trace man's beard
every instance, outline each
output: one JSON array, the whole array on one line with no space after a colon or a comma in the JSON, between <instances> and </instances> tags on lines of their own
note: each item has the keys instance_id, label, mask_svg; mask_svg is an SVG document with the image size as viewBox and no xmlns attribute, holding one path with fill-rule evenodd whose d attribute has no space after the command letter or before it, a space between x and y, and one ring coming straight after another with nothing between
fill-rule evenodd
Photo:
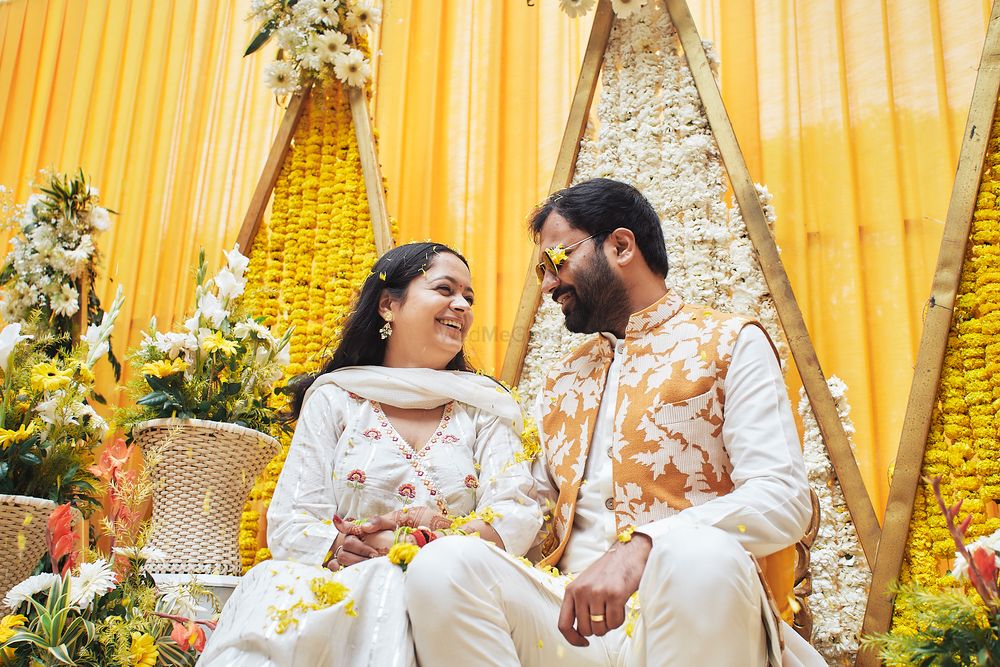
<instances>
[{"instance_id":1,"label":"man's beard","mask_svg":"<svg viewBox=\"0 0 1000 667\"><path fill-rule=\"evenodd\" d=\"M571 294L571 309L565 316L565 326L571 332L588 334L604 331L623 330L631 313L627 290L620 278L613 273L603 254L598 250L583 270L577 272L575 279L575 287L560 288L553 292L553 299L557 299L567 292Z\"/></svg>"}]
</instances>

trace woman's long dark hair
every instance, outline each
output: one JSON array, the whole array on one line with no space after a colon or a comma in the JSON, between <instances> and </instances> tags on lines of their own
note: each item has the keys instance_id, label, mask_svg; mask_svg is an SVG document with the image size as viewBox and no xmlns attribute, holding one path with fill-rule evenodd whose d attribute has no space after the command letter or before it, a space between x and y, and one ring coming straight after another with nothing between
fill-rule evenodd
<instances>
[{"instance_id":1,"label":"woman's long dark hair","mask_svg":"<svg viewBox=\"0 0 1000 667\"><path fill-rule=\"evenodd\" d=\"M300 414L305 394L318 376L342 367L364 365L383 365L386 345L379 332L385 323L379 311L379 303L384 288L395 299L403 300L407 289L412 281L428 269L438 254L447 253L454 255L468 266L468 262L460 253L440 243L421 242L402 245L387 251L375 264L371 274L367 277L345 322L341 339L331 358L324 363L318 373L297 376L290 381L286 390L292 397L288 411L281 416L284 421L294 421ZM462 348L447 365L446 370L471 371Z\"/></svg>"}]
</instances>

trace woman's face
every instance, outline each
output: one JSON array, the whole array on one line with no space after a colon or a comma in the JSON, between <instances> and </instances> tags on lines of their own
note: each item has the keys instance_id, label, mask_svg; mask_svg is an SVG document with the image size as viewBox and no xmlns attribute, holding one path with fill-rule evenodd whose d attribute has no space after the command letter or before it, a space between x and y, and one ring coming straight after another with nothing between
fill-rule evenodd
<instances>
[{"instance_id":1,"label":"woman's face","mask_svg":"<svg viewBox=\"0 0 1000 667\"><path fill-rule=\"evenodd\" d=\"M469 269L459 258L449 252L437 254L424 273L418 276L410 283L402 300L394 300L386 294L380 302L380 315L392 311L392 334L386 342L385 366L394 367L418 367L444 369L461 349L472 323L472 304L474 299Z\"/></svg>"}]
</instances>

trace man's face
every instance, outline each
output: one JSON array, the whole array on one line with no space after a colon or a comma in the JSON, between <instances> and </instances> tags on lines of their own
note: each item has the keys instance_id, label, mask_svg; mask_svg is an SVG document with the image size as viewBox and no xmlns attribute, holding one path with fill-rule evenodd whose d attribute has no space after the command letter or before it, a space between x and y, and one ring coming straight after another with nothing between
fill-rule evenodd
<instances>
[{"instance_id":1,"label":"man's face","mask_svg":"<svg viewBox=\"0 0 1000 667\"><path fill-rule=\"evenodd\" d=\"M568 249L564 260L559 264L557 274L547 270L542 281L542 292L551 294L552 299L559 304L565 317L567 330L576 333L592 333L614 329L613 325L627 320L630 313L630 302L625 285L609 264L604 253L604 246L592 240L581 242L590 235L585 231L573 228L560 214L553 212L546 218L539 235L540 252L561 246Z\"/></svg>"}]
</instances>

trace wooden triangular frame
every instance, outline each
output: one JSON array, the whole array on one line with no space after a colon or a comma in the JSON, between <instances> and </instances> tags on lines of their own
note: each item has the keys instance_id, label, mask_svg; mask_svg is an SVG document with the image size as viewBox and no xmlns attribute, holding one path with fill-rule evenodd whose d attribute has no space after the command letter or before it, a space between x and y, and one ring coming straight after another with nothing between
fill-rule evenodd
<instances>
[{"instance_id":1,"label":"wooden triangular frame","mask_svg":"<svg viewBox=\"0 0 1000 667\"><path fill-rule=\"evenodd\" d=\"M377 254L380 256L392 248L392 240L383 184L367 101L367 96L363 88L345 86L349 99L363 174ZM266 209L294 136L312 88L308 86L291 97L252 197L237 238L242 253L249 256L252 245L261 226Z\"/></svg>"},{"instance_id":2,"label":"wooden triangular frame","mask_svg":"<svg viewBox=\"0 0 1000 667\"><path fill-rule=\"evenodd\" d=\"M739 146L701 40L685 0L666 0L666 7L677 31L752 243L759 256L762 270L826 446L868 562L874 564L881 531L876 514L810 338ZM614 20L610 0L600 0L598 6L549 191L554 192L571 184L577 157ZM528 346L530 331L542 296L533 269L528 271L501 373L502 380L512 386L519 382ZM538 260L536 247L530 263L531 268Z\"/></svg>"},{"instance_id":3,"label":"wooden triangular frame","mask_svg":"<svg viewBox=\"0 0 1000 667\"><path fill-rule=\"evenodd\" d=\"M927 310L886 508L883 537L878 551L862 634L885 632L890 628L894 596L889 588L899 575L903 560L934 407L936 402L955 301L963 265L1000 87L1000 2L994 1L974 89ZM867 651L860 654L856 664L861 666L878 665L878 657Z\"/></svg>"}]
</instances>

